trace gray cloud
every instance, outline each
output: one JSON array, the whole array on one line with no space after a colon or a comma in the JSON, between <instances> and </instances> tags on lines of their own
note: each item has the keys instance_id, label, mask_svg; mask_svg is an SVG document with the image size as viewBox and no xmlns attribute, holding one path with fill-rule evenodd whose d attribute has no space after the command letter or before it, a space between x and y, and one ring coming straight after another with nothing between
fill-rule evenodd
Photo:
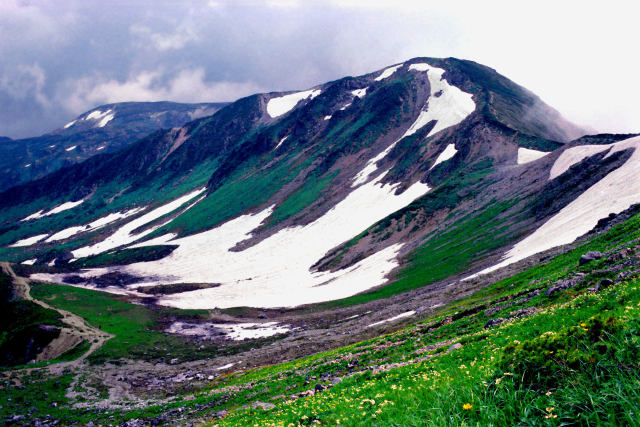
<instances>
[{"instance_id":1,"label":"gray cloud","mask_svg":"<svg viewBox=\"0 0 640 427\"><path fill-rule=\"evenodd\" d=\"M459 1L445 2L361 0L320 1L278 0L194 0L177 2L168 0L115 1L75 0L56 2L1 0L0 13L0 135L19 137L38 134L60 126L80 113L102 103L132 100L170 100L188 102L231 100L258 91L302 89L346 75L362 74L416 56L453 56L472 59L490 66L535 92L571 120L604 131L638 131L640 85L636 76L639 59L633 43L640 38L640 29L635 23L631 4L622 2L553 2L545 0L532 4L504 1Z\"/></svg>"}]
</instances>

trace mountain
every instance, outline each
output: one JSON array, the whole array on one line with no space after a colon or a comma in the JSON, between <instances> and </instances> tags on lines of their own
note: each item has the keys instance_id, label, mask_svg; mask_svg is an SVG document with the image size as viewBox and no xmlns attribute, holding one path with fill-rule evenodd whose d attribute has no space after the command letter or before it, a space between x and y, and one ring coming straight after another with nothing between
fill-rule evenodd
<instances>
[{"instance_id":1,"label":"mountain","mask_svg":"<svg viewBox=\"0 0 640 427\"><path fill-rule=\"evenodd\" d=\"M594 135L588 137L530 92L483 65L459 59L416 58L369 74L336 80L302 91L258 94L238 100L211 115L169 130L160 130L116 152L96 156L0 194L2 258L34 266L34 278L151 297L156 304L180 308L289 307L331 301L335 307L357 304L423 288L471 284L481 276L501 273L533 255L569 243L640 202L638 137L634 135Z\"/></svg>"},{"instance_id":2,"label":"mountain","mask_svg":"<svg viewBox=\"0 0 640 427\"><path fill-rule=\"evenodd\" d=\"M169 102L125 102L121 103L103 105L82 114L61 128L42 136L16 140L0 137L0 190L42 177L62 167L77 163L97 154L116 151L157 130L181 126L187 122L212 114L226 104L217 103L184 104Z\"/></svg>"}]
</instances>

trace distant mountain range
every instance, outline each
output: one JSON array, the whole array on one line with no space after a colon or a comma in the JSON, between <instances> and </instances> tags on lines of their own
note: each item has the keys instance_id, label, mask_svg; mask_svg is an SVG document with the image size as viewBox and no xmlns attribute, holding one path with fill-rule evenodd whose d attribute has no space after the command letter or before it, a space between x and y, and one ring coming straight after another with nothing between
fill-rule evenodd
<instances>
[{"instance_id":1,"label":"distant mountain range","mask_svg":"<svg viewBox=\"0 0 640 427\"><path fill-rule=\"evenodd\" d=\"M302 91L258 94L243 98L208 116L160 130L111 153L91 157L104 142L91 142L85 160L0 193L1 224L0 257L35 266L35 278L119 292L145 292L143 285L183 286L179 291L157 297L158 304L184 308L295 306L346 298L364 301L388 296L445 280L467 280L559 245L567 244L594 228L601 219L616 215L640 201L640 139L635 135L588 135L530 92L484 65L459 59L416 58L363 76L343 78ZM49 137L66 135L65 144L73 145L69 132L98 132L116 125L123 103L91 110ZM134 134L119 124L122 134Z\"/></svg>"},{"instance_id":2,"label":"distant mountain range","mask_svg":"<svg viewBox=\"0 0 640 427\"><path fill-rule=\"evenodd\" d=\"M37 137L14 140L0 136L0 190L39 178L62 167L77 163L97 154L116 151L137 140L157 130L180 126L195 119L212 114L226 104L218 103L185 104L170 102L127 102L103 105L82 114L62 127L44 135Z\"/></svg>"}]
</instances>

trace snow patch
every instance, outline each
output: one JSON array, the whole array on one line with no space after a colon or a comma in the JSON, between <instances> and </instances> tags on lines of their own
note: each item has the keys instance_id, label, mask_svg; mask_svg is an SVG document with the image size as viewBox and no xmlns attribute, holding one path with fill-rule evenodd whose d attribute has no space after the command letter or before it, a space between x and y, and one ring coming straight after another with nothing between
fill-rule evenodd
<instances>
[{"instance_id":1,"label":"snow patch","mask_svg":"<svg viewBox=\"0 0 640 427\"><path fill-rule=\"evenodd\" d=\"M109 214L94 221L88 224L84 225L70 227L60 231L50 236L45 242L50 242L57 241L66 239L76 234L83 232L92 231L101 228L110 223L136 214L144 209L144 207L127 210L124 212L117 212Z\"/></svg>"},{"instance_id":2,"label":"snow patch","mask_svg":"<svg viewBox=\"0 0 640 427\"><path fill-rule=\"evenodd\" d=\"M169 333L197 337L207 339L218 338L222 336L228 339L239 341L247 339L253 339L264 338L279 334L285 333L290 331L289 325L279 326L277 322L257 323L221 324L211 323L192 323L176 321L165 331ZM234 362L217 368L220 370L226 369L234 365Z\"/></svg>"},{"instance_id":3,"label":"snow patch","mask_svg":"<svg viewBox=\"0 0 640 427\"><path fill-rule=\"evenodd\" d=\"M228 324L214 324L214 326L223 330L228 338L233 340L240 341L246 339L251 339L264 338L290 331L289 325L279 326L277 322L268 322L266 323L250 323Z\"/></svg>"},{"instance_id":4,"label":"snow patch","mask_svg":"<svg viewBox=\"0 0 640 427\"><path fill-rule=\"evenodd\" d=\"M394 142L381 153L369 160L364 169L357 174L352 184L352 188L366 182L370 175L377 170L377 162L383 159L395 146L404 137L412 135L431 121L436 120L434 128L428 133L427 137L461 122L475 110L475 104L472 98L472 94L464 92L455 86L449 85L447 81L442 79L443 69L428 66L424 71L429 71L428 76L431 88L431 95L428 100L428 107L426 111L421 111L418 117L401 138Z\"/></svg>"},{"instance_id":5,"label":"snow patch","mask_svg":"<svg viewBox=\"0 0 640 427\"><path fill-rule=\"evenodd\" d=\"M355 96L359 98L363 98L365 96L368 89L368 87L365 87L365 88L353 90L353 91L350 92Z\"/></svg>"},{"instance_id":6,"label":"snow patch","mask_svg":"<svg viewBox=\"0 0 640 427\"><path fill-rule=\"evenodd\" d=\"M457 149L455 148L455 144L451 143L446 146L445 151L444 149L437 158L435 162L430 168L430 170L437 166L437 165L446 161L454 157L457 152Z\"/></svg>"},{"instance_id":7,"label":"snow patch","mask_svg":"<svg viewBox=\"0 0 640 427\"><path fill-rule=\"evenodd\" d=\"M393 317L380 321L370 324L367 326L368 328L377 326L385 323L392 322L407 317L413 316L416 312L414 311L407 311L409 312L405 312Z\"/></svg>"},{"instance_id":8,"label":"snow patch","mask_svg":"<svg viewBox=\"0 0 640 427\"><path fill-rule=\"evenodd\" d=\"M21 262L20 264L25 265L33 265L38 260L36 259L29 259Z\"/></svg>"},{"instance_id":9,"label":"snow patch","mask_svg":"<svg viewBox=\"0 0 640 427\"><path fill-rule=\"evenodd\" d=\"M521 165L522 164L526 164L537 160L549 154L549 152L545 152L536 150L519 147L517 157L517 164Z\"/></svg>"},{"instance_id":10,"label":"snow patch","mask_svg":"<svg viewBox=\"0 0 640 427\"><path fill-rule=\"evenodd\" d=\"M101 128L103 127L115 117L115 115L114 113L110 113L104 117L97 123L95 127Z\"/></svg>"},{"instance_id":11,"label":"snow patch","mask_svg":"<svg viewBox=\"0 0 640 427\"><path fill-rule=\"evenodd\" d=\"M308 98L313 99L321 93L320 89L313 90L310 90L299 92L275 98L272 98L268 101L266 109L268 114L273 118L279 117L293 109L300 101Z\"/></svg>"},{"instance_id":12,"label":"snow patch","mask_svg":"<svg viewBox=\"0 0 640 427\"><path fill-rule=\"evenodd\" d=\"M409 70L422 71L420 72L427 71L430 69L430 65L426 63L414 63L409 66Z\"/></svg>"},{"instance_id":13,"label":"snow patch","mask_svg":"<svg viewBox=\"0 0 640 427\"><path fill-rule=\"evenodd\" d=\"M76 149L77 147L77 145L72 146L67 148L65 148L65 151L69 152Z\"/></svg>"},{"instance_id":14,"label":"snow patch","mask_svg":"<svg viewBox=\"0 0 640 427\"><path fill-rule=\"evenodd\" d=\"M104 144L103 146L100 146L95 149L98 151L103 150L105 148Z\"/></svg>"},{"instance_id":15,"label":"snow patch","mask_svg":"<svg viewBox=\"0 0 640 427\"><path fill-rule=\"evenodd\" d=\"M29 163L23 166L26 168L27 168L31 166L33 164Z\"/></svg>"},{"instance_id":16,"label":"snow patch","mask_svg":"<svg viewBox=\"0 0 640 427\"><path fill-rule=\"evenodd\" d=\"M379 76L374 79L376 81L380 81L389 77L394 74L397 70L399 68L403 65L401 64L393 66L392 66L385 69Z\"/></svg>"},{"instance_id":17,"label":"snow patch","mask_svg":"<svg viewBox=\"0 0 640 427\"><path fill-rule=\"evenodd\" d=\"M466 278L470 279L493 271L524 259L530 256L558 246L571 243L595 227L599 220L606 217L611 213L617 214L625 210L634 204L640 202L640 137L635 137L620 142L603 146L594 146L590 149L578 150L579 155L569 154L559 169L568 168L567 164L585 154L611 150L606 157L623 150L633 149L633 153L626 163L610 173L590 187L573 201L566 206L534 232L516 244L505 254L505 258L499 263ZM581 147L574 147L566 151L574 150Z\"/></svg>"},{"instance_id":18,"label":"snow patch","mask_svg":"<svg viewBox=\"0 0 640 427\"><path fill-rule=\"evenodd\" d=\"M75 202L66 202L53 208L53 209L46 213L45 215L51 215L55 214L74 208L78 206L84 202L84 198L80 200Z\"/></svg>"},{"instance_id":19,"label":"snow patch","mask_svg":"<svg viewBox=\"0 0 640 427\"><path fill-rule=\"evenodd\" d=\"M344 105L344 106L340 108L340 111L344 111L347 108L353 104L350 102Z\"/></svg>"},{"instance_id":20,"label":"snow patch","mask_svg":"<svg viewBox=\"0 0 640 427\"><path fill-rule=\"evenodd\" d=\"M563 152L554 163L550 171L550 175L549 180L552 180L566 172L569 168L587 158L610 149L612 145L583 145L570 148Z\"/></svg>"},{"instance_id":21,"label":"snow patch","mask_svg":"<svg viewBox=\"0 0 640 427\"><path fill-rule=\"evenodd\" d=\"M29 246L34 244L44 239L49 234L41 234L39 235L33 236L28 238L22 239L10 245L10 247L20 247Z\"/></svg>"},{"instance_id":22,"label":"snow patch","mask_svg":"<svg viewBox=\"0 0 640 427\"><path fill-rule=\"evenodd\" d=\"M226 364L215 369L219 371L221 370L224 370L230 368L236 364L235 362L231 362L231 363Z\"/></svg>"},{"instance_id":23,"label":"snow patch","mask_svg":"<svg viewBox=\"0 0 640 427\"><path fill-rule=\"evenodd\" d=\"M328 120L332 118L332 115L329 115L325 116L323 120Z\"/></svg>"},{"instance_id":24,"label":"snow patch","mask_svg":"<svg viewBox=\"0 0 640 427\"><path fill-rule=\"evenodd\" d=\"M44 210L40 210L22 219L21 221L26 221L34 219L38 219L47 216L59 213L66 210L71 209L83 203L84 199L74 202L66 202L62 204L55 207L48 212L44 212Z\"/></svg>"},{"instance_id":25,"label":"snow patch","mask_svg":"<svg viewBox=\"0 0 640 427\"><path fill-rule=\"evenodd\" d=\"M64 125L63 129L66 129L72 126L76 123L76 120L74 120Z\"/></svg>"},{"instance_id":26,"label":"snow patch","mask_svg":"<svg viewBox=\"0 0 640 427\"><path fill-rule=\"evenodd\" d=\"M427 136L431 136L442 130L460 123L475 110L476 106L472 98L472 94L465 92L454 86L450 85L443 77L445 70L434 67L427 67L428 75L431 88L431 95L428 100L428 109L425 111L421 111L419 116L415 123L410 127L405 136L411 135L433 120L437 121L434 127Z\"/></svg>"},{"instance_id":27,"label":"snow patch","mask_svg":"<svg viewBox=\"0 0 640 427\"><path fill-rule=\"evenodd\" d=\"M71 252L75 258L80 258L101 253L125 245L129 244L151 233L160 227L164 225L164 223L155 226L136 234L131 234L134 230L167 214L177 209L187 202L205 191L205 187L187 194L181 197L155 209L150 212L135 219L124 225L104 240L93 245L80 248Z\"/></svg>"},{"instance_id":28,"label":"snow patch","mask_svg":"<svg viewBox=\"0 0 640 427\"><path fill-rule=\"evenodd\" d=\"M288 135L284 137L278 142L278 143L274 149L275 150L290 136Z\"/></svg>"},{"instance_id":29,"label":"snow patch","mask_svg":"<svg viewBox=\"0 0 640 427\"><path fill-rule=\"evenodd\" d=\"M113 110L109 109L103 112L99 110L95 110L88 114L84 119L85 120L99 120L105 117L111 113L112 111Z\"/></svg>"}]
</instances>

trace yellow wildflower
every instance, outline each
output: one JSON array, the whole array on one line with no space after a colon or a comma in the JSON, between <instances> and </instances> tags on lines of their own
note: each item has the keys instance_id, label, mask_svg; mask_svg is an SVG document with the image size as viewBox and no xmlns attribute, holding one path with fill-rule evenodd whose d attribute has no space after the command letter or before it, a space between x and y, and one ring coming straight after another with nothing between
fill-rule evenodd
<instances>
[{"instance_id":1,"label":"yellow wildflower","mask_svg":"<svg viewBox=\"0 0 640 427\"><path fill-rule=\"evenodd\" d=\"M469 403L465 403L462 408L464 409L462 410L470 410L472 407L473 406Z\"/></svg>"}]
</instances>

